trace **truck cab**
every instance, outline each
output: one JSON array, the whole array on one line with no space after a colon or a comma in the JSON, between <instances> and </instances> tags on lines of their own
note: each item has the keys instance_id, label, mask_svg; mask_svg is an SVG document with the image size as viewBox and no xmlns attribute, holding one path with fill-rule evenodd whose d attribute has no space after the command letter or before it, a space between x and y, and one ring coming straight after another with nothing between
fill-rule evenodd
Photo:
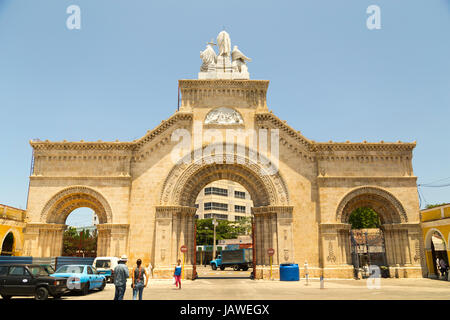
<instances>
[{"instance_id":1,"label":"truck cab","mask_svg":"<svg viewBox=\"0 0 450 320\"><path fill-rule=\"evenodd\" d=\"M220 268L222 270L226 269L222 265L222 259L220 253L216 258L216 259L210 261L210 263L212 270L217 270L217 268Z\"/></svg>"},{"instance_id":2,"label":"truck cab","mask_svg":"<svg viewBox=\"0 0 450 320\"><path fill-rule=\"evenodd\" d=\"M106 279L106 281L112 283L114 280L114 269L118 264L119 258L115 257L96 257L93 263L93 266L97 271L99 275L103 275Z\"/></svg>"}]
</instances>

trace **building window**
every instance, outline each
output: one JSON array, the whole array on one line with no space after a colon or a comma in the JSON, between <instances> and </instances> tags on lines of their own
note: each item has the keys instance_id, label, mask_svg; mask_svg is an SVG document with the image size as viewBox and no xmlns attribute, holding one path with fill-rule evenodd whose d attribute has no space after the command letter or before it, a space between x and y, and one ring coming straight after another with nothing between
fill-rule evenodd
<instances>
[{"instance_id":1,"label":"building window","mask_svg":"<svg viewBox=\"0 0 450 320\"><path fill-rule=\"evenodd\" d=\"M245 216L235 216L235 221L239 221L245 219Z\"/></svg>"},{"instance_id":2,"label":"building window","mask_svg":"<svg viewBox=\"0 0 450 320\"><path fill-rule=\"evenodd\" d=\"M214 187L209 187L205 188L205 195L213 195L228 196L228 190L226 189Z\"/></svg>"},{"instance_id":3,"label":"building window","mask_svg":"<svg viewBox=\"0 0 450 320\"><path fill-rule=\"evenodd\" d=\"M199 219L199 215L195 215L195 219Z\"/></svg>"},{"instance_id":4,"label":"building window","mask_svg":"<svg viewBox=\"0 0 450 320\"><path fill-rule=\"evenodd\" d=\"M197 208L199 208L199 204L195 204L195 208L199 209Z\"/></svg>"},{"instance_id":5,"label":"building window","mask_svg":"<svg viewBox=\"0 0 450 320\"><path fill-rule=\"evenodd\" d=\"M204 203L204 210L215 210L228 211L228 204L212 202L206 202L208 203Z\"/></svg>"},{"instance_id":6,"label":"building window","mask_svg":"<svg viewBox=\"0 0 450 320\"><path fill-rule=\"evenodd\" d=\"M204 214L204 219L208 219L212 217L212 214Z\"/></svg>"},{"instance_id":7,"label":"building window","mask_svg":"<svg viewBox=\"0 0 450 320\"><path fill-rule=\"evenodd\" d=\"M235 196L236 198L245 199L245 192L237 191L235 191Z\"/></svg>"},{"instance_id":8,"label":"building window","mask_svg":"<svg viewBox=\"0 0 450 320\"><path fill-rule=\"evenodd\" d=\"M214 218L216 218L218 220L226 220L228 219L228 215L224 214L214 214Z\"/></svg>"},{"instance_id":9,"label":"building window","mask_svg":"<svg viewBox=\"0 0 450 320\"><path fill-rule=\"evenodd\" d=\"M233 206L235 207L235 212L241 213L245 213L246 211L246 207L244 206L237 205Z\"/></svg>"}]
</instances>

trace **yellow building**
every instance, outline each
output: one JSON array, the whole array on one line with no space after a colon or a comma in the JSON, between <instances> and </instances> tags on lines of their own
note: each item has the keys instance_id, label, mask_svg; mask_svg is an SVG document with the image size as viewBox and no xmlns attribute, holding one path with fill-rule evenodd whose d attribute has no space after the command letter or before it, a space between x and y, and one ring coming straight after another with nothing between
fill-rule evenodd
<instances>
[{"instance_id":1,"label":"yellow building","mask_svg":"<svg viewBox=\"0 0 450 320\"><path fill-rule=\"evenodd\" d=\"M23 230L25 227L25 210L23 210L0 204L0 237L1 251L0 255L15 256L21 256L23 249L23 243L24 239L23 234Z\"/></svg>"},{"instance_id":2,"label":"yellow building","mask_svg":"<svg viewBox=\"0 0 450 320\"><path fill-rule=\"evenodd\" d=\"M436 259L444 259L448 266L448 262L449 248L448 250L450 231L450 204L445 204L429 209L421 210L421 224L422 228L428 273L428 277L433 278L437 277L439 275L437 267L437 263Z\"/></svg>"}]
</instances>

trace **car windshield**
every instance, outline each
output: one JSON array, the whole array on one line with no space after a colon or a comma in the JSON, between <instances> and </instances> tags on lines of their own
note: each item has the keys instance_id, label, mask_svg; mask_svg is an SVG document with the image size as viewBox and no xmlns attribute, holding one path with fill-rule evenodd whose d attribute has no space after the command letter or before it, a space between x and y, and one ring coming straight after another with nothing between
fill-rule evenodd
<instances>
[{"instance_id":1,"label":"car windshield","mask_svg":"<svg viewBox=\"0 0 450 320\"><path fill-rule=\"evenodd\" d=\"M44 267L40 266L30 266L28 268L32 274L32 275L37 276L48 276L49 274L49 272Z\"/></svg>"},{"instance_id":2,"label":"car windshield","mask_svg":"<svg viewBox=\"0 0 450 320\"><path fill-rule=\"evenodd\" d=\"M67 265L59 268L56 272L57 273L83 273L84 266L73 266Z\"/></svg>"},{"instance_id":3,"label":"car windshield","mask_svg":"<svg viewBox=\"0 0 450 320\"><path fill-rule=\"evenodd\" d=\"M111 261L109 260L97 260L95 266L97 268L110 268L111 266Z\"/></svg>"},{"instance_id":4,"label":"car windshield","mask_svg":"<svg viewBox=\"0 0 450 320\"><path fill-rule=\"evenodd\" d=\"M46 266L43 266L48 273L48 274L52 274L56 272L55 271L54 268L50 265Z\"/></svg>"}]
</instances>

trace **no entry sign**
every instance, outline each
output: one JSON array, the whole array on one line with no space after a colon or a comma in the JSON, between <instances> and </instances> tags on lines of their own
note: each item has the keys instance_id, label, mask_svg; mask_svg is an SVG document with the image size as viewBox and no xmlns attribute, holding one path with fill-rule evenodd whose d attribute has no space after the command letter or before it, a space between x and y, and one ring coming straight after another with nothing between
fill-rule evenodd
<instances>
[{"instance_id":1,"label":"no entry sign","mask_svg":"<svg viewBox=\"0 0 450 320\"><path fill-rule=\"evenodd\" d=\"M186 253L188 249L186 249L188 248L184 245L180 247L180 250L182 253Z\"/></svg>"},{"instance_id":2,"label":"no entry sign","mask_svg":"<svg viewBox=\"0 0 450 320\"><path fill-rule=\"evenodd\" d=\"M269 248L267 251L267 253L269 256L273 256L275 251L274 250L273 248Z\"/></svg>"}]
</instances>

